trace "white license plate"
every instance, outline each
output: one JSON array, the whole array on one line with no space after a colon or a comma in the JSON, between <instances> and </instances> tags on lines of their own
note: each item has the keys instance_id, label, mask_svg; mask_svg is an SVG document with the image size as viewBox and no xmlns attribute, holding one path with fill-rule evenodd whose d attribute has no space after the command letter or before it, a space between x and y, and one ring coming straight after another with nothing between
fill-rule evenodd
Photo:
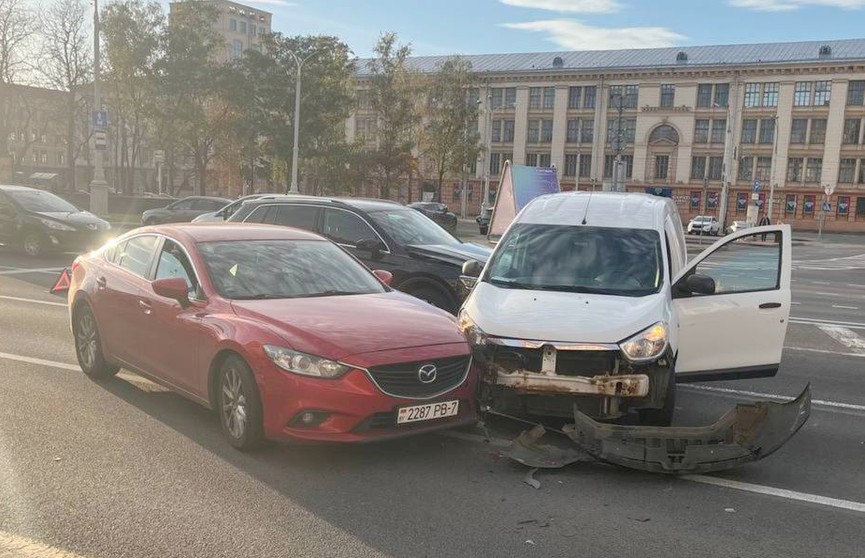
<instances>
[{"instance_id":1,"label":"white license plate","mask_svg":"<svg viewBox=\"0 0 865 558\"><path fill-rule=\"evenodd\" d=\"M403 407L398 409L397 423L399 424L431 420L458 415L459 405L459 400L454 400L407 407Z\"/></svg>"}]
</instances>

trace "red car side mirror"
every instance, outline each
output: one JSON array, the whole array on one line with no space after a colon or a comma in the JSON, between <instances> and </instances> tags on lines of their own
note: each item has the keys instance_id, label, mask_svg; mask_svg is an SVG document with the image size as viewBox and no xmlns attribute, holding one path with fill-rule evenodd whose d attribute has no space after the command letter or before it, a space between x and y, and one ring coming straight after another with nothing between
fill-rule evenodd
<instances>
[{"instance_id":1,"label":"red car side mirror","mask_svg":"<svg viewBox=\"0 0 865 558\"><path fill-rule=\"evenodd\" d=\"M393 278L393 274L385 270L374 270L373 273L376 277L386 285L390 286Z\"/></svg>"},{"instance_id":2,"label":"red car side mirror","mask_svg":"<svg viewBox=\"0 0 865 558\"><path fill-rule=\"evenodd\" d=\"M189 304L188 291L188 286L185 279L178 277L159 279L152 282L153 291L160 296L176 300L184 307Z\"/></svg>"}]
</instances>

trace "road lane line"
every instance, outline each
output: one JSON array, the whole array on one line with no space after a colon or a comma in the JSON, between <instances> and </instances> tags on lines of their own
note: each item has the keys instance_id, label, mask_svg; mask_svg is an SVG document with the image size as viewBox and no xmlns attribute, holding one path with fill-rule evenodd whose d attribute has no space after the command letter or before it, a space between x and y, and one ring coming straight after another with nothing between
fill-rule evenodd
<instances>
[{"instance_id":1,"label":"road lane line","mask_svg":"<svg viewBox=\"0 0 865 558\"><path fill-rule=\"evenodd\" d=\"M58 273L65 268L22 268L17 269L0 271L0 275L14 275L36 273L52 273L50 274Z\"/></svg>"},{"instance_id":2,"label":"road lane line","mask_svg":"<svg viewBox=\"0 0 865 558\"><path fill-rule=\"evenodd\" d=\"M847 353L829 350L804 347L785 346L783 350L790 350L810 352L818 353L823 354L830 354L835 356L852 357L865 357L865 353Z\"/></svg>"},{"instance_id":3,"label":"road lane line","mask_svg":"<svg viewBox=\"0 0 865 558\"><path fill-rule=\"evenodd\" d=\"M59 548L47 545L43 543L24 537L3 531L0 531L0 556L5 556L19 558L83 558L83 555L78 554Z\"/></svg>"},{"instance_id":4,"label":"road lane line","mask_svg":"<svg viewBox=\"0 0 865 558\"><path fill-rule=\"evenodd\" d=\"M836 293L832 293L815 291L814 293L815 295L826 296L843 296L840 294Z\"/></svg>"},{"instance_id":5,"label":"road lane line","mask_svg":"<svg viewBox=\"0 0 865 558\"><path fill-rule=\"evenodd\" d=\"M865 513L865 503L839 499L777 488L743 482L729 479L703 475L681 475L681 479L699 483L777 497L814 504Z\"/></svg>"},{"instance_id":6,"label":"road lane line","mask_svg":"<svg viewBox=\"0 0 865 558\"><path fill-rule=\"evenodd\" d=\"M24 298L4 295L0 295L0 299L13 301L30 303L48 305L64 307L68 307L67 303L54 302L35 299Z\"/></svg>"},{"instance_id":7,"label":"road lane line","mask_svg":"<svg viewBox=\"0 0 865 558\"><path fill-rule=\"evenodd\" d=\"M845 309L858 310L859 308L854 306L836 305L832 305L832 308L841 309Z\"/></svg>"},{"instance_id":8,"label":"road lane line","mask_svg":"<svg viewBox=\"0 0 865 558\"><path fill-rule=\"evenodd\" d=\"M786 402L792 401L795 396L787 396L726 388L714 387L697 384L687 384L685 385L679 385L678 389L712 392L724 394L735 395ZM812 399L812 407L824 407L828 409L840 409L865 412L865 405L860 405L823 400L816 399Z\"/></svg>"},{"instance_id":9,"label":"road lane line","mask_svg":"<svg viewBox=\"0 0 865 558\"><path fill-rule=\"evenodd\" d=\"M789 321L793 323L809 325L818 325L822 324L827 325L834 325L844 327L851 329L865 329L865 323L823 319L817 318L791 317Z\"/></svg>"},{"instance_id":10,"label":"road lane line","mask_svg":"<svg viewBox=\"0 0 865 558\"><path fill-rule=\"evenodd\" d=\"M3 359L44 366L58 368L66 370L79 371L81 370L79 366L56 361L42 359L0 352L0 359Z\"/></svg>"},{"instance_id":11,"label":"road lane line","mask_svg":"<svg viewBox=\"0 0 865 558\"><path fill-rule=\"evenodd\" d=\"M811 281L811 283L815 284L826 285L830 285L833 283L826 281Z\"/></svg>"},{"instance_id":12,"label":"road lane line","mask_svg":"<svg viewBox=\"0 0 865 558\"><path fill-rule=\"evenodd\" d=\"M820 324L817 327L835 340L853 351L853 352L865 354L865 339L863 339L852 330L842 326L826 324Z\"/></svg>"},{"instance_id":13,"label":"road lane line","mask_svg":"<svg viewBox=\"0 0 865 558\"><path fill-rule=\"evenodd\" d=\"M799 305L802 303L793 301L792 300L791 305Z\"/></svg>"}]
</instances>

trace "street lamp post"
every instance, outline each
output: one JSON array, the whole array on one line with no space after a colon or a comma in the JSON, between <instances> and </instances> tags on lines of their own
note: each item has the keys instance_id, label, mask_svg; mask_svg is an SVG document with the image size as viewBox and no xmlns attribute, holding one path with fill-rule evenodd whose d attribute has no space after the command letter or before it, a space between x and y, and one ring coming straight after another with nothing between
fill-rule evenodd
<instances>
[{"instance_id":1,"label":"street lamp post","mask_svg":"<svg viewBox=\"0 0 865 558\"><path fill-rule=\"evenodd\" d=\"M774 223L773 216L774 200L775 186L777 181L776 177L777 167L777 155L778 133L778 115L776 114L773 118L774 122L773 129L773 153L770 174L770 190L767 210L767 214L771 223Z\"/></svg>"},{"instance_id":2,"label":"street lamp post","mask_svg":"<svg viewBox=\"0 0 865 558\"><path fill-rule=\"evenodd\" d=\"M303 64L317 53L313 52L301 60L294 52L290 52L297 68L296 73L295 103L294 112L293 148L292 151L292 172L289 193L298 193L298 171L299 149L299 133L300 111L301 79L301 72Z\"/></svg>"},{"instance_id":3,"label":"street lamp post","mask_svg":"<svg viewBox=\"0 0 865 558\"><path fill-rule=\"evenodd\" d=\"M94 153L94 174L89 188L90 192L90 211L95 214L104 216L108 214L108 185L106 181L103 166L102 152L94 135L93 149ZM100 42L99 38L100 30L98 0L93 0L94 12L94 59L93 92L94 96L93 109L94 114L102 109L102 103L100 85ZM100 136L106 132L99 131ZM72 165L74 170L74 161Z\"/></svg>"}]
</instances>

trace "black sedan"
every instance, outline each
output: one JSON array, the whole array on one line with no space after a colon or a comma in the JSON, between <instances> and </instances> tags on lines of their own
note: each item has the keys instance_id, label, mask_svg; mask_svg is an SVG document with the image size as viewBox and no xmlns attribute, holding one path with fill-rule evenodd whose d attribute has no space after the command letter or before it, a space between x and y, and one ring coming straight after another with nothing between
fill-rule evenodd
<instances>
[{"instance_id":1,"label":"black sedan","mask_svg":"<svg viewBox=\"0 0 865 558\"><path fill-rule=\"evenodd\" d=\"M53 193L29 187L0 185L0 243L23 250L27 255L35 257L47 252L81 251L98 246L108 239L111 227L109 223L86 211L81 210Z\"/></svg>"},{"instance_id":2,"label":"black sedan","mask_svg":"<svg viewBox=\"0 0 865 558\"><path fill-rule=\"evenodd\" d=\"M457 225L457 217L454 213L449 211L448 206L442 203L434 202L414 202L407 206L422 213L450 232L455 232Z\"/></svg>"},{"instance_id":3,"label":"black sedan","mask_svg":"<svg viewBox=\"0 0 865 558\"><path fill-rule=\"evenodd\" d=\"M252 200L246 203L230 218L229 222L250 222L289 226L312 231L322 235L343 247L371 269L382 269L393 273L392 286L452 313L456 313L467 293L459 279L463 262L474 259L485 263L491 252L489 248L462 242L419 212L391 201L344 198L325 198L304 196Z\"/></svg>"},{"instance_id":4,"label":"black sedan","mask_svg":"<svg viewBox=\"0 0 865 558\"><path fill-rule=\"evenodd\" d=\"M189 222L203 214L216 211L230 204L232 200L219 197L197 196L191 196L176 201L165 207L147 210L142 215L141 222L145 225L153 225L166 223Z\"/></svg>"},{"instance_id":5,"label":"black sedan","mask_svg":"<svg viewBox=\"0 0 865 558\"><path fill-rule=\"evenodd\" d=\"M493 207L483 207L480 214L476 217L476 221L479 227L479 233L482 235L486 235L488 232L491 219L493 211Z\"/></svg>"}]
</instances>

